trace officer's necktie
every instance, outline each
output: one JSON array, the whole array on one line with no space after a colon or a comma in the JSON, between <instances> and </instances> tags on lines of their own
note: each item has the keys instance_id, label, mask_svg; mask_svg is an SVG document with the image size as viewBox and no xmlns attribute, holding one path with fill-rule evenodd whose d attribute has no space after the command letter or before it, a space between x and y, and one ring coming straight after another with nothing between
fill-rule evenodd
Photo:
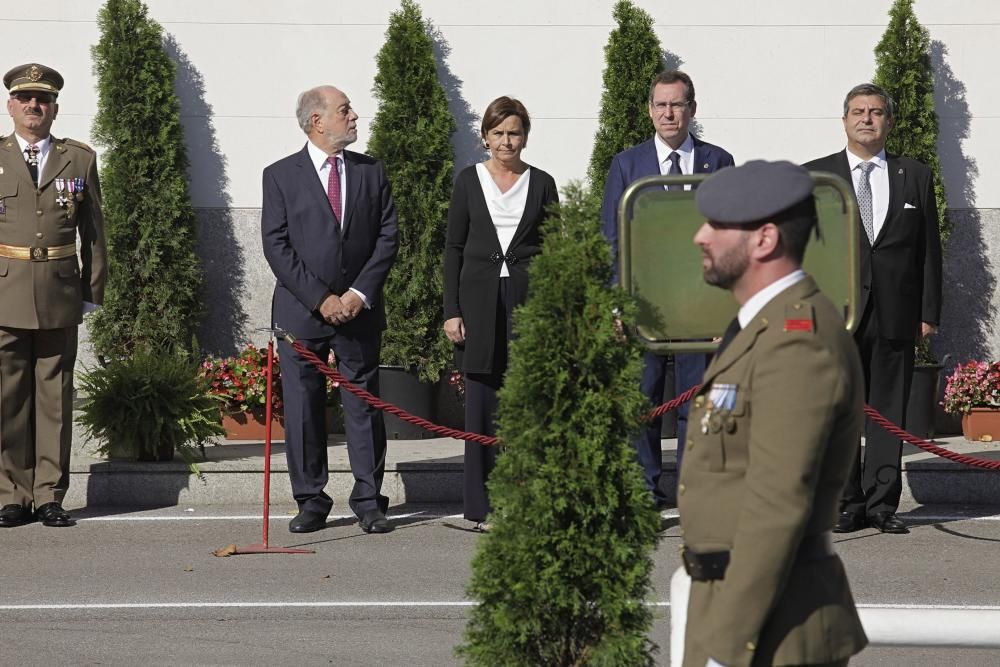
<instances>
[{"instance_id":1,"label":"officer's necktie","mask_svg":"<svg viewBox=\"0 0 1000 667\"><path fill-rule=\"evenodd\" d=\"M37 145L31 144L25 150L27 166L30 174L35 185L37 186L39 181L38 162L39 148Z\"/></svg>"},{"instance_id":2,"label":"officer's necktie","mask_svg":"<svg viewBox=\"0 0 1000 667\"><path fill-rule=\"evenodd\" d=\"M873 205L873 201L870 180L870 174L875 165L873 162L862 162L856 167L861 172L857 189L857 197L860 214L865 232L868 238L870 244L874 244Z\"/></svg>"},{"instance_id":3,"label":"officer's necktie","mask_svg":"<svg viewBox=\"0 0 1000 667\"><path fill-rule=\"evenodd\" d=\"M734 317L727 327L715 353L716 358L720 356L724 350L740 331L741 327L738 318Z\"/></svg>"},{"instance_id":4,"label":"officer's necktie","mask_svg":"<svg viewBox=\"0 0 1000 667\"><path fill-rule=\"evenodd\" d=\"M675 151L673 151L668 155L667 160L671 163L666 174L671 176L676 175L683 175L679 163L680 155ZM676 191L683 190L684 186L681 184L671 184L666 186L666 190L671 191Z\"/></svg>"},{"instance_id":5,"label":"officer's necktie","mask_svg":"<svg viewBox=\"0 0 1000 667\"><path fill-rule=\"evenodd\" d=\"M330 166L330 171L328 179L328 186L327 191L328 199L336 221L339 227L342 220L341 180L337 162L337 156L333 156L326 159Z\"/></svg>"}]
</instances>

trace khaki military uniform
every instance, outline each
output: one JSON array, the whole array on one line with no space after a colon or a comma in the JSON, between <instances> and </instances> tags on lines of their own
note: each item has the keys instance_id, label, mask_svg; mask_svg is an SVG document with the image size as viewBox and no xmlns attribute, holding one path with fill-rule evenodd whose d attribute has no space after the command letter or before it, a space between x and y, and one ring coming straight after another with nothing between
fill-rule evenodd
<instances>
[{"instance_id":1,"label":"khaki military uniform","mask_svg":"<svg viewBox=\"0 0 1000 667\"><path fill-rule=\"evenodd\" d=\"M814 543L835 525L840 495L856 452L863 423L864 380L856 349L840 315L809 276L774 297L711 363L690 412L687 447L677 492L685 547L698 554L729 551L729 564L721 580L692 582L685 635L685 667L704 667L709 656L729 667L756 665L809 665L843 661L867 645L841 561L836 555L802 557L803 543Z\"/></svg>"},{"instance_id":2,"label":"khaki military uniform","mask_svg":"<svg viewBox=\"0 0 1000 667\"><path fill-rule=\"evenodd\" d=\"M83 301L101 304L106 274L106 253L96 155L91 148L74 140L51 137L52 144L36 189L16 137L0 138L0 366L0 504L38 505L62 501L68 485L69 457L72 439L72 396L78 325L82 320ZM62 192L68 201L61 205L56 185L69 179L82 179L82 192Z\"/></svg>"}]
</instances>

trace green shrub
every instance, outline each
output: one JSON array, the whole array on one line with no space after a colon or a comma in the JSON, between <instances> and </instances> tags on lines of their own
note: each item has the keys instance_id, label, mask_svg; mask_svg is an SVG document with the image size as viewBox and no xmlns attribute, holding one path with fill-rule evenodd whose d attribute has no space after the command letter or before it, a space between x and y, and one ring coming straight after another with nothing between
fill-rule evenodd
<instances>
[{"instance_id":1,"label":"green shrub","mask_svg":"<svg viewBox=\"0 0 1000 667\"><path fill-rule=\"evenodd\" d=\"M195 454L209 437L225 434L220 422L220 401L209 393L207 385L201 377L199 365L189 355L177 352L173 353L141 348L130 357L88 370L81 375L79 385L83 397L77 420L84 428L88 437L98 440L96 452L104 456L115 455L138 460L170 460L174 451L178 452L196 474Z\"/></svg>"},{"instance_id":2,"label":"green shrub","mask_svg":"<svg viewBox=\"0 0 1000 667\"><path fill-rule=\"evenodd\" d=\"M92 134L95 142L106 149L102 157L101 179L109 258L109 272L103 307L93 315L88 329L98 356L119 360L142 346L188 348L202 312L200 263L196 253L196 219L188 197L187 160L178 100L174 91L175 66L163 48L162 28L148 16L147 7L138 0L108 0L98 14L99 42L92 47L93 69L98 81L98 99Z\"/></svg>"},{"instance_id":3,"label":"green shrub","mask_svg":"<svg viewBox=\"0 0 1000 667\"><path fill-rule=\"evenodd\" d=\"M663 69L663 53L658 39L653 29L653 18L628 0L619 0L614 7L613 15L618 25L611 33L605 49L606 67L603 74L603 89L598 127L588 171L589 184L594 192L603 192L606 177L613 158L616 154L648 139L653 132L648 113L648 96L650 83Z\"/></svg>"},{"instance_id":4,"label":"green shrub","mask_svg":"<svg viewBox=\"0 0 1000 667\"><path fill-rule=\"evenodd\" d=\"M443 333L443 262L447 215L453 181L454 152L450 139L456 128L444 89L437 77L432 41L418 7L412 0L403 0L400 10L391 14L384 44L376 57L377 71L372 91L379 105L372 122L368 148L369 153L385 162L396 206L399 231L399 251L388 278L385 291L387 326L382 338L381 359L384 364L400 366L417 372L424 381L437 382L452 359L453 347Z\"/></svg>"},{"instance_id":5,"label":"green shrub","mask_svg":"<svg viewBox=\"0 0 1000 667\"><path fill-rule=\"evenodd\" d=\"M915 159L930 167L934 175L936 198L942 244L946 243L952 228L947 213L947 203L937 150L938 125L933 92L933 72L930 59L930 43L928 31L918 22L913 10L913 0L895 0L889 14L890 20L885 32L875 49L877 68L873 82L888 92L896 104L894 128L888 136L886 151Z\"/></svg>"},{"instance_id":6,"label":"green shrub","mask_svg":"<svg viewBox=\"0 0 1000 667\"><path fill-rule=\"evenodd\" d=\"M639 390L642 356L637 344L616 334L615 309L627 320L634 319L635 305L619 288L610 289L610 250L600 231L599 201L574 185L566 189L557 217L547 223L542 253L530 268L531 287L527 303L515 312L511 362L499 399L499 436L506 446L488 483L494 508L491 531L483 536L474 557L468 595L481 603L473 609L460 653L469 664L505 666L650 665L655 647L647 638L652 616L644 601L650 592L651 558L659 524L631 443L646 402Z\"/></svg>"}]
</instances>

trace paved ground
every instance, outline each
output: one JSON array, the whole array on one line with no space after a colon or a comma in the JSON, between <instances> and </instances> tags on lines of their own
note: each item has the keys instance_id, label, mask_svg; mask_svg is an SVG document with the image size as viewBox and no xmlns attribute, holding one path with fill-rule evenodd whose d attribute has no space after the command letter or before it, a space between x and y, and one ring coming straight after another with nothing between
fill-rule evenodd
<instances>
[{"instance_id":1,"label":"paved ground","mask_svg":"<svg viewBox=\"0 0 1000 667\"><path fill-rule=\"evenodd\" d=\"M457 665L452 650L461 639L469 603L463 593L477 536L461 518L457 506L402 505L391 510L398 530L386 536L363 535L352 518L332 518L330 528L302 539L286 532L289 507L275 507L271 518L272 544L316 549L313 555L249 555L217 559L210 552L231 543L248 544L260 541L260 517L245 507L178 507L144 512L103 508L79 511L80 526L59 531L36 525L0 532L0 622L5 637L1 665L259 665ZM846 564L858 602L864 605L974 605L1000 608L1000 591L994 582L1000 569L1000 509L966 509L951 506L910 508L909 517L920 522L909 536L889 536L870 531L839 537L837 547ZM1000 653L982 650L869 648L852 665L971 666L1000 664ZM660 664L667 664L669 652L668 580L678 563L676 517L667 512L654 575L656 615L652 636L661 647Z\"/></svg>"}]
</instances>

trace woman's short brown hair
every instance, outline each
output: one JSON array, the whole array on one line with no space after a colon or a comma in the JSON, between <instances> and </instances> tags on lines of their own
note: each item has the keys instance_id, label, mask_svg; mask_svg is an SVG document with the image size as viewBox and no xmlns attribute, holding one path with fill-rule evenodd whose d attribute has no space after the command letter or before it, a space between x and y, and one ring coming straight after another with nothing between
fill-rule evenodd
<instances>
[{"instance_id":1,"label":"woman's short brown hair","mask_svg":"<svg viewBox=\"0 0 1000 667\"><path fill-rule=\"evenodd\" d=\"M510 116L516 116L521 119L526 137L530 131L530 117L525 107L519 100L505 96L501 96L492 101L488 106L483 116L481 127L481 136L485 139L488 131L500 124Z\"/></svg>"}]
</instances>

